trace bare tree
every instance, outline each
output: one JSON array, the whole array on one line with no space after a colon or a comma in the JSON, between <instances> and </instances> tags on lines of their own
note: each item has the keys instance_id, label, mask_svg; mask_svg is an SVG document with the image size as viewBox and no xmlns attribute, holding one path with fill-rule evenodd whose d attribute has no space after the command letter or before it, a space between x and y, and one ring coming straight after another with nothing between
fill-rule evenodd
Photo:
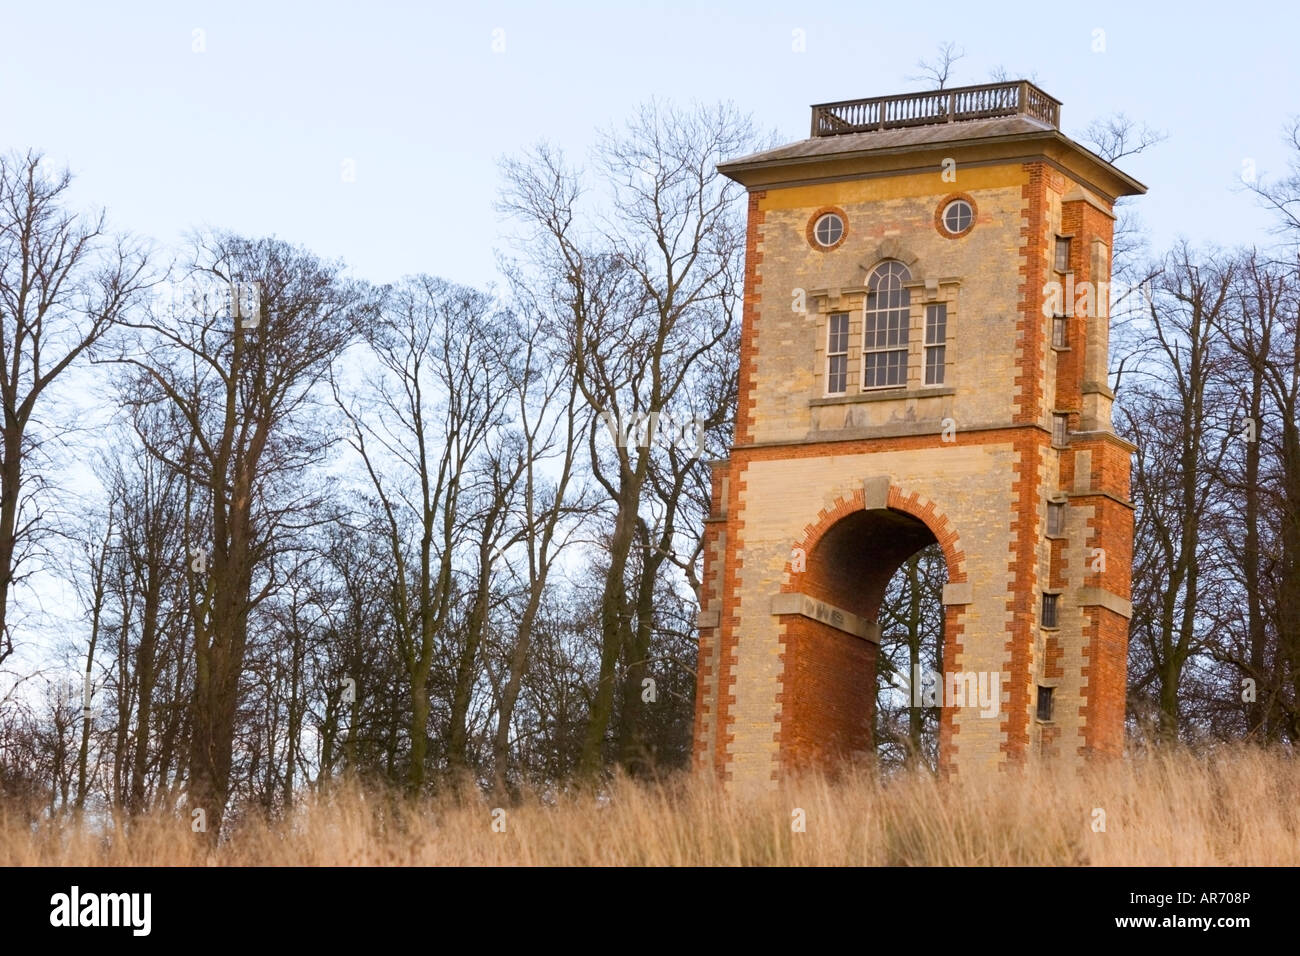
<instances>
[{"instance_id":1,"label":"bare tree","mask_svg":"<svg viewBox=\"0 0 1300 956\"><path fill-rule=\"evenodd\" d=\"M490 440L474 483L472 496L473 505L465 511L464 518L471 533L472 575L466 596L470 599L469 611L455 659L447 742L448 769L461 774L469 768L469 716L476 688L481 679L480 654L493 610L505 602L506 593L496 572L498 565L503 564L503 548L517 540L517 533L510 526L510 515L516 504L517 492L529 469L528 444L516 430L502 430ZM503 317L500 321L503 329L512 329L506 337L517 342L523 336L514 334L515 323L506 324Z\"/></svg>"},{"instance_id":2,"label":"bare tree","mask_svg":"<svg viewBox=\"0 0 1300 956\"><path fill-rule=\"evenodd\" d=\"M1149 333L1156 347L1121 410L1122 431L1139 446L1134 461L1133 494L1138 507L1135 525L1134 572L1134 615L1131 626L1135 679L1130 692L1141 693L1150 685L1156 698L1160 737L1175 740L1179 729L1180 688L1187 660L1204 651L1203 598L1213 579L1214 563L1207 564L1205 528L1212 511L1221 504L1211 478L1219 468L1230 439L1216 421L1232 410L1214 390L1222 388L1222 352L1216 331L1231 292L1234 270L1231 262L1200 262L1184 244L1170 258L1149 308Z\"/></svg>"},{"instance_id":3,"label":"bare tree","mask_svg":"<svg viewBox=\"0 0 1300 956\"><path fill-rule=\"evenodd\" d=\"M81 358L94 350L147 284L145 255L126 240L106 235L104 215L86 219L66 207L69 172L47 172L40 154L30 152L25 155L0 156L0 416L0 606L0 663L13 651L11 594L45 527L46 514L35 499L43 480L35 467L52 432L38 425L37 410L54 384Z\"/></svg>"},{"instance_id":4,"label":"bare tree","mask_svg":"<svg viewBox=\"0 0 1300 956\"><path fill-rule=\"evenodd\" d=\"M1139 124L1121 112L1109 117L1092 121L1081 136L1081 141L1090 146L1103 159L1112 164L1127 156L1136 155L1166 140L1169 136L1166 132L1155 130L1145 123Z\"/></svg>"},{"instance_id":5,"label":"bare tree","mask_svg":"<svg viewBox=\"0 0 1300 956\"><path fill-rule=\"evenodd\" d=\"M1275 181L1255 180L1247 183L1248 188L1261 200L1262 204L1276 215L1279 232L1290 236L1293 242L1300 244L1300 118L1294 118L1285 131L1284 138L1290 148L1288 172Z\"/></svg>"},{"instance_id":6,"label":"bare tree","mask_svg":"<svg viewBox=\"0 0 1300 956\"><path fill-rule=\"evenodd\" d=\"M604 544L608 562L600 604L601 644L599 678L583 747L582 772L590 776L601 766L616 700L618 664L625 664L623 719L635 722L649 621L636 620L645 599L677 536L671 507L653 538L642 520L654 458L663 453L663 441L655 433L661 418L705 427L716 418L691 406L699 368L714 350L725 348L734 326L743 248L743 228L734 200L737 192L715 170L722 157L739 154L755 139L750 122L727 107L681 112L652 105L644 108L624 132L604 136L597 157L612 217L598 231L578 207L582 177L553 152L541 147L527 160L508 164L506 205L529 227L537 280L546 291L545 309L563 341L581 396L596 416L586 434L593 475L606 494L612 525ZM632 560L639 539L644 560ZM636 680L637 701L625 699Z\"/></svg>"},{"instance_id":7,"label":"bare tree","mask_svg":"<svg viewBox=\"0 0 1300 956\"><path fill-rule=\"evenodd\" d=\"M440 643L446 637L452 617L457 552L466 540L466 505L461 496L470 487L470 472L504 422L509 393L504 380L514 359L488 296L429 276L415 276L386 289L378 309L359 330L381 370L370 382L363 402L346 398L336 378L334 398L351 423L350 443L360 458L379 503L392 561L392 608L411 698L409 789L418 790L425 783L430 717L429 679ZM459 671L466 680L478 649L470 646L460 657Z\"/></svg>"},{"instance_id":8,"label":"bare tree","mask_svg":"<svg viewBox=\"0 0 1300 956\"><path fill-rule=\"evenodd\" d=\"M915 682L919 667L942 674L943 616L942 590L947 578L947 568L941 548L935 543L909 557L888 582L878 615L882 630L877 684L876 739L877 752L885 761L937 767L939 708L917 706ZM896 688L899 684L909 689L907 700L898 705ZM894 677L898 673L907 679L895 682Z\"/></svg>"},{"instance_id":9,"label":"bare tree","mask_svg":"<svg viewBox=\"0 0 1300 956\"><path fill-rule=\"evenodd\" d=\"M1111 259L1112 268L1111 289L1123 288L1111 307L1112 313L1122 314L1140 310L1142 305L1134 300L1133 289L1146 289L1156 276L1156 267L1142 268L1147 252L1147 242L1141 221L1134 210L1130 197L1120 197L1115 204L1117 219L1113 228ZM1121 112L1105 118L1093 120L1080 136L1080 141L1089 146L1105 161L1115 163L1126 157L1139 154L1167 140L1167 133L1151 128L1145 123L1139 124Z\"/></svg>"},{"instance_id":10,"label":"bare tree","mask_svg":"<svg viewBox=\"0 0 1300 956\"><path fill-rule=\"evenodd\" d=\"M506 788L513 717L533 648L533 633L551 578L552 570L588 511L581 486L571 493L577 483L582 441L591 414L579 400L579 389L564 360L563 343L551 340L544 321L525 321L519 333L520 367L512 385L513 412L522 442L523 471L516 532L507 547L525 552L522 560L507 566L512 573L519 566L523 598L505 657L504 675L497 693L497 724L493 740L493 773L498 792ZM534 292L528 282L516 281L516 297L522 302L521 315L540 318L544 313L536 306Z\"/></svg>"},{"instance_id":11,"label":"bare tree","mask_svg":"<svg viewBox=\"0 0 1300 956\"><path fill-rule=\"evenodd\" d=\"M116 516L111 506L102 523L92 521L81 541L87 574L82 600L90 617L89 637L85 665L83 693L83 717L77 764L76 807L79 812L84 808L87 795L87 776L93 715L90 698L92 690L95 655L104 626L110 587L111 567L111 551L118 531Z\"/></svg>"},{"instance_id":12,"label":"bare tree","mask_svg":"<svg viewBox=\"0 0 1300 956\"><path fill-rule=\"evenodd\" d=\"M135 350L116 359L138 370L126 403L131 409L162 408L169 426L143 438L150 453L179 473L193 496L185 530L195 664L188 780L191 806L205 811L209 834L215 839L228 801L234 733L252 613L280 584L276 560L314 504L298 480L306 468L319 460L330 439L313 419L316 385L349 340L361 294L340 277L340 268L277 240L250 240L223 233L197 238L187 279L196 296L174 308L161 308L136 326L142 333Z\"/></svg>"},{"instance_id":13,"label":"bare tree","mask_svg":"<svg viewBox=\"0 0 1300 956\"><path fill-rule=\"evenodd\" d=\"M135 441L125 442L108 453L104 477L115 525L109 576L116 607L104 609L105 631L117 637L115 678L118 707L117 745L114 757L121 802L136 812L145 809L151 756L158 756L157 697L168 688L161 683L166 660L186 654L182 633L188 625L189 603L184 570L188 562L183 532L186 523L185 504L188 498L184 476L147 452L144 444L165 442L164 430L175 422L169 407L140 407L131 418ZM89 580L92 595L100 580L97 566L91 562Z\"/></svg>"},{"instance_id":14,"label":"bare tree","mask_svg":"<svg viewBox=\"0 0 1300 956\"><path fill-rule=\"evenodd\" d=\"M1240 686L1229 685L1224 695L1234 708L1242 700L1247 716L1245 731L1250 737L1279 741L1288 725L1288 675L1296 650L1288 645L1296 629L1280 626L1287 610L1288 576L1296 560L1286 552L1300 542L1288 528L1297 503L1288 493L1296 488L1289 476L1298 463L1286 460L1300 448L1296 435L1298 403L1295 351L1295 302L1300 292L1294 272L1269 261L1255 249L1241 257L1234 281L1232 307L1221 314L1219 330L1235 361L1227 373L1240 390L1231 429L1237 442L1216 479L1228 497L1241 503L1241 510L1232 509L1219 531L1230 566L1239 577L1234 592L1244 603L1245 627L1237 628L1234 613L1215 634L1214 655L1256 686L1255 694L1239 694Z\"/></svg>"},{"instance_id":15,"label":"bare tree","mask_svg":"<svg viewBox=\"0 0 1300 956\"><path fill-rule=\"evenodd\" d=\"M321 530L322 562L317 588L323 617L320 639L311 643L309 707L318 737L318 779L327 779L340 772L395 782L401 778L400 756L410 725L409 679L400 649L402 622L394 619L391 596L394 584L391 551L386 522L377 518L378 502L366 501L359 526L352 525L347 515Z\"/></svg>"},{"instance_id":16,"label":"bare tree","mask_svg":"<svg viewBox=\"0 0 1300 956\"><path fill-rule=\"evenodd\" d=\"M965 57L965 51L952 41L945 41L939 44L934 60L919 59L916 65L920 72L906 77L909 81L923 82L933 84L935 89L944 90L949 84L955 63Z\"/></svg>"},{"instance_id":17,"label":"bare tree","mask_svg":"<svg viewBox=\"0 0 1300 956\"><path fill-rule=\"evenodd\" d=\"M1016 81L1026 76L1025 74L1012 74L1002 65L998 65L989 70L989 81L995 83L1004 83ZM1037 71L1032 71L1027 76L1030 82L1038 84L1038 76Z\"/></svg>"},{"instance_id":18,"label":"bare tree","mask_svg":"<svg viewBox=\"0 0 1300 956\"><path fill-rule=\"evenodd\" d=\"M48 781L48 812L51 816L68 810L74 791L75 761L72 757L81 712L81 688L70 678L63 676L47 680L44 689L44 718L38 723L36 737L41 766L40 770Z\"/></svg>"},{"instance_id":19,"label":"bare tree","mask_svg":"<svg viewBox=\"0 0 1300 956\"><path fill-rule=\"evenodd\" d=\"M0 795L11 818L32 826L36 825L41 815L41 806L46 802L40 768L43 755L35 716L26 701L12 702L4 700L5 707L0 708Z\"/></svg>"}]
</instances>

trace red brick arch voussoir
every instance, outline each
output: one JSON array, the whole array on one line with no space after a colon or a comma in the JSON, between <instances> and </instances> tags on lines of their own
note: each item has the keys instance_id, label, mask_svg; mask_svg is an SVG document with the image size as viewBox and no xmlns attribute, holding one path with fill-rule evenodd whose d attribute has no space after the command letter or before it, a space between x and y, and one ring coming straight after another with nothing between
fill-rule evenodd
<instances>
[{"instance_id":1,"label":"red brick arch voussoir","mask_svg":"<svg viewBox=\"0 0 1300 956\"><path fill-rule=\"evenodd\" d=\"M899 486L891 484L887 499L887 508L914 516L928 527L941 547L946 563L949 583L966 583L965 555L961 547L958 533L948 517L937 509L934 503L915 492L907 496ZM842 519L865 508L865 493L859 489L849 495L837 498L830 506L821 510L814 522L805 526L805 538L794 548L802 550L805 556L810 555L827 532ZM793 569L793 554L786 564L782 592L793 592L798 590L799 575Z\"/></svg>"}]
</instances>

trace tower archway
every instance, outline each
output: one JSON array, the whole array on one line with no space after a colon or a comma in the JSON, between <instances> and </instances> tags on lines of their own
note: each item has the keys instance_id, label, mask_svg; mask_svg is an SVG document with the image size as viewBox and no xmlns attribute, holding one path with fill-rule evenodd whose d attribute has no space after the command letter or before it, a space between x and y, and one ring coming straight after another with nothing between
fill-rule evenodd
<instances>
[{"instance_id":1,"label":"tower archway","mask_svg":"<svg viewBox=\"0 0 1300 956\"><path fill-rule=\"evenodd\" d=\"M863 491L840 500L823 513L791 555L781 593L772 606L782 629L781 705L778 715L779 764L783 770L830 769L844 762L874 757L876 743L873 730L882 630L878 615L890 580L910 557L933 543L941 546L950 581L965 581L965 571L958 533L933 505L890 486L882 507L867 508ZM955 607L945 630L945 641L959 632L960 607ZM941 714L941 727L947 721L950 735L951 716ZM941 761L945 754L941 730Z\"/></svg>"}]
</instances>

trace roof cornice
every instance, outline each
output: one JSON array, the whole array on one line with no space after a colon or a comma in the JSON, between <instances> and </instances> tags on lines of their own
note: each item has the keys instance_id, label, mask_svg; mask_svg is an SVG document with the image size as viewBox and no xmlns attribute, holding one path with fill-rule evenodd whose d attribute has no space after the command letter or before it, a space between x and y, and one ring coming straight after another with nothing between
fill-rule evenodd
<instances>
[{"instance_id":1,"label":"roof cornice","mask_svg":"<svg viewBox=\"0 0 1300 956\"><path fill-rule=\"evenodd\" d=\"M938 167L942 159L952 157L961 165L993 165L1044 158L1081 180L1089 187L1112 202L1120 196L1145 194L1147 186L1053 128L1013 133L878 147L862 147L804 155L761 158L782 148L719 164L718 171L750 189L776 188L882 175L898 175ZM818 141L832 145L834 140L828 137Z\"/></svg>"}]
</instances>

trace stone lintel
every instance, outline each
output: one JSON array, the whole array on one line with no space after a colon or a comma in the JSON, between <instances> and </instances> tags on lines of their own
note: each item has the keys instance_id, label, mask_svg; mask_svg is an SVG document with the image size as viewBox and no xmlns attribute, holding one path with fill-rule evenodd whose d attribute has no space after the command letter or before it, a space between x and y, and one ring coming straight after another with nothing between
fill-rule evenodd
<instances>
[{"instance_id":1,"label":"stone lintel","mask_svg":"<svg viewBox=\"0 0 1300 956\"><path fill-rule=\"evenodd\" d=\"M755 442L732 449L741 452L750 449L772 447L796 447L801 445L825 443L835 441L854 441L901 437L927 436L939 439L942 433L942 419L935 418L927 422L894 422L886 425L821 428L815 425L803 438L765 442ZM994 431L1008 431L1018 429L1031 429L1046 433L1051 431L1041 423L1031 422L960 426L964 435ZM823 399L809 401L809 407L834 404L849 404ZM897 401L911 400L911 392L890 396ZM927 395L917 396L917 400L935 396Z\"/></svg>"},{"instance_id":2,"label":"stone lintel","mask_svg":"<svg viewBox=\"0 0 1300 956\"><path fill-rule=\"evenodd\" d=\"M947 605L960 605L973 603L972 586L970 582L950 583L943 585L942 596L942 604Z\"/></svg>"},{"instance_id":3,"label":"stone lintel","mask_svg":"<svg viewBox=\"0 0 1300 956\"><path fill-rule=\"evenodd\" d=\"M812 301L811 313L821 315L847 308L843 300L849 296L860 294L865 295L865 287L860 290L854 287L847 288L839 287L806 290L806 297Z\"/></svg>"},{"instance_id":4,"label":"stone lintel","mask_svg":"<svg viewBox=\"0 0 1300 956\"><path fill-rule=\"evenodd\" d=\"M1083 202L1097 210L1111 220L1116 220L1116 214L1090 193L1077 186L1061 199L1062 204L1076 202Z\"/></svg>"},{"instance_id":5,"label":"stone lintel","mask_svg":"<svg viewBox=\"0 0 1300 956\"><path fill-rule=\"evenodd\" d=\"M1084 498L1101 498L1109 500L1129 510L1135 510L1135 505L1133 501L1122 498L1110 492L1096 489L1091 489L1086 491L1072 491L1066 493L1067 498L1071 501Z\"/></svg>"},{"instance_id":6,"label":"stone lintel","mask_svg":"<svg viewBox=\"0 0 1300 956\"><path fill-rule=\"evenodd\" d=\"M1109 430L1095 429L1074 431L1070 433L1070 441L1072 445L1080 444L1107 443L1117 445L1131 454L1137 450L1137 446L1128 440Z\"/></svg>"},{"instance_id":7,"label":"stone lintel","mask_svg":"<svg viewBox=\"0 0 1300 956\"><path fill-rule=\"evenodd\" d=\"M902 387L844 395L830 396L808 400L809 407L819 407L837 405L864 404L892 401L912 401L948 397L956 394L956 387L934 386L923 386L915 388ZM925 427L923 422L920 427Z\"/></svg>"},{"instance_id":8,"label":"stone lintel","mask_svg":"<svg viewBox=\"0 0 1300 956\"><path fill-rule=\"evenodd\" d=\"M798 614L857 637L879 644L880 640L880 625L865 618L798 592L783 592L771 596L771 611L772 615Z\"/></svg>"},{"instance_id":9,"label":"stone lintel","mask_svg":"<svg viewBox=\"0 0 1300 956\"><path fill-rule=\"evenodd\" d=\"M1126 618L1132 618L1132 605L1130 601L1124 599L1113 593L1101 588L1088 587L1079 589L1077 597L1077 602L1080 607L1100 606L1112 611Z\"/></svg>"}]
</instances>

